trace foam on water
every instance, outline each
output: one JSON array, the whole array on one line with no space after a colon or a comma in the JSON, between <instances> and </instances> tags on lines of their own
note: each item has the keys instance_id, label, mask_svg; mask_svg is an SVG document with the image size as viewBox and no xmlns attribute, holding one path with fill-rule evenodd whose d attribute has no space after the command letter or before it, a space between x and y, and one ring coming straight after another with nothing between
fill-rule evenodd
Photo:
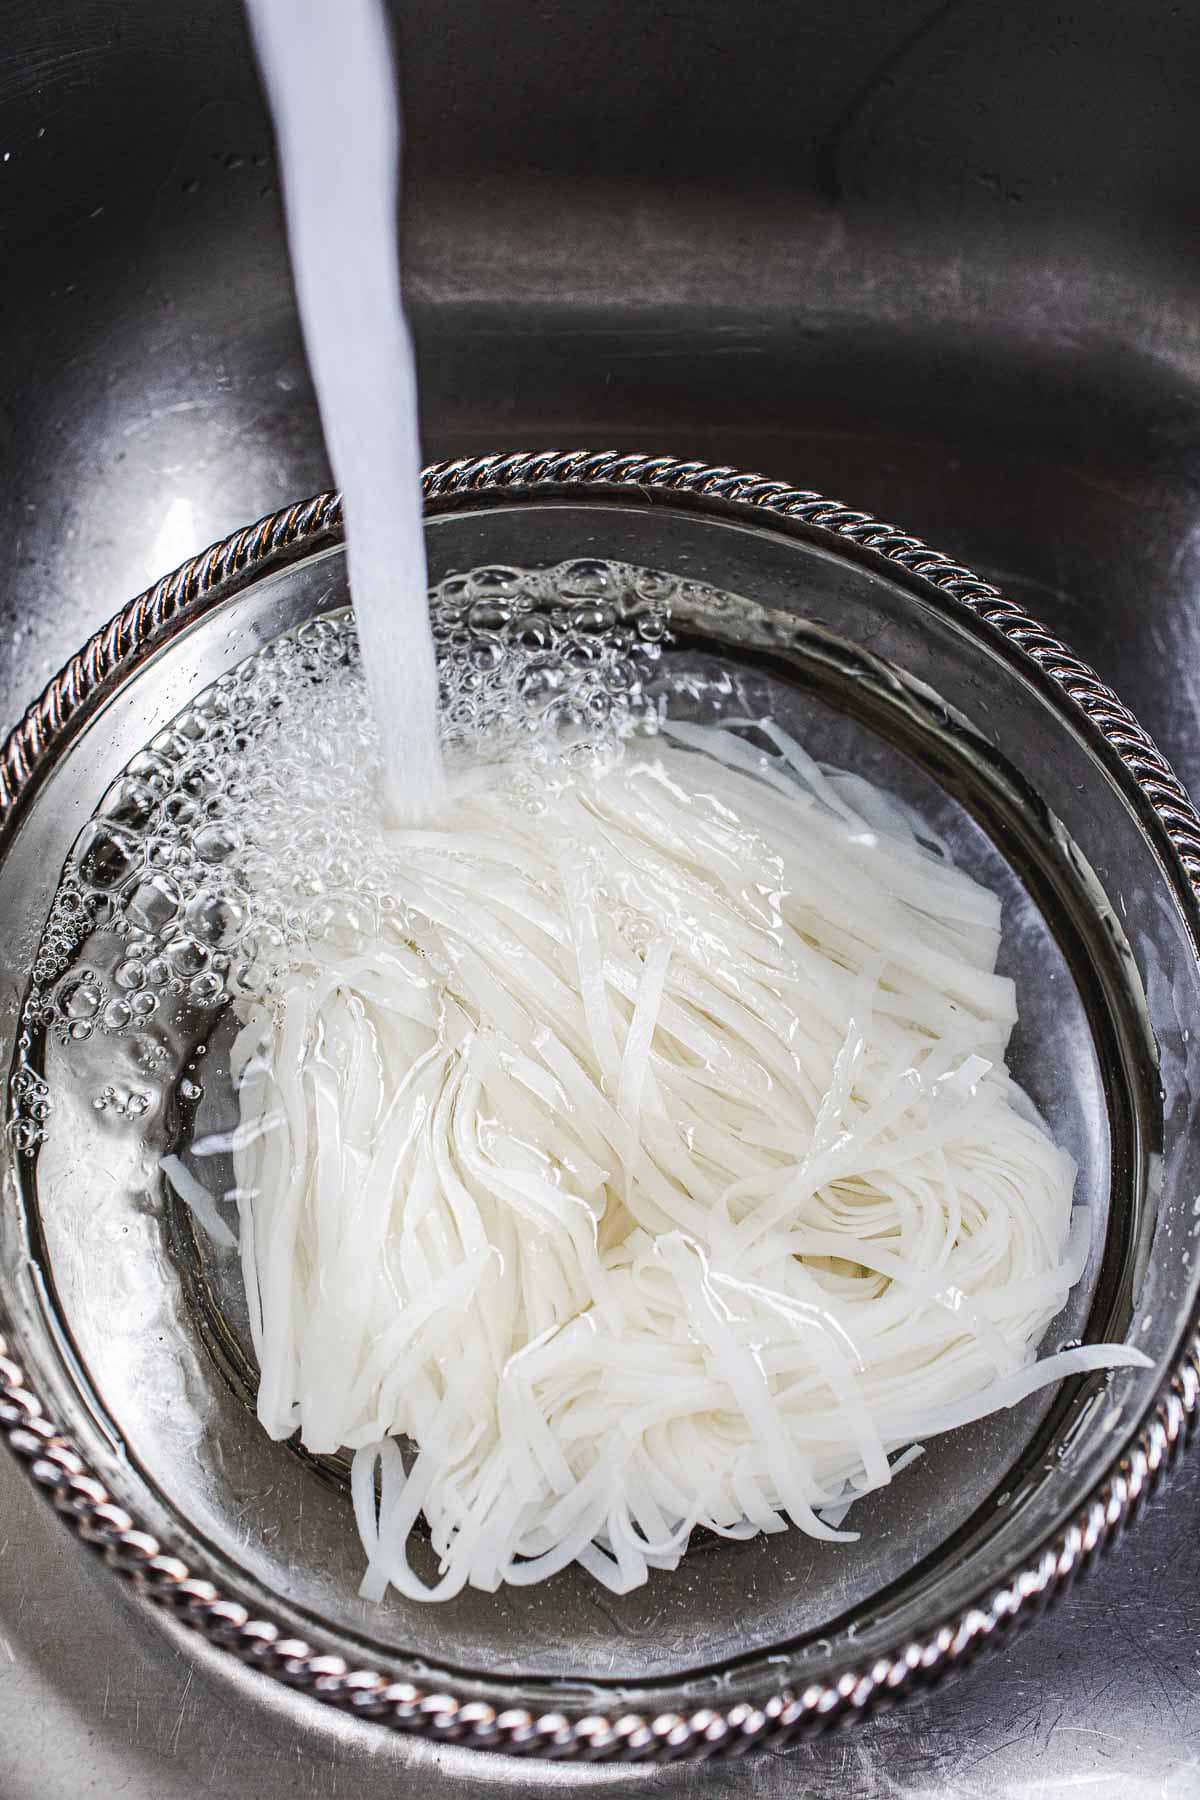
<instances>
[{"instance_id":1,"label":"foam on water","mask_svg":"<svg viewBox=\"0 0 1200 1800\"><path fill-rule=\"evenodd\" d=\"M37 1053L37 1037L46 1030L93 1068L90 1046L125 1039L126 1080L96 1083L93 1104L110 1119L149 1128L196 1044L205 1040L230 997L267 992L306 940L349 930L393 910L394 866L382 837L388 822L381 796L382 738L368 694L354 616L341 612L318 617L275 640L205 690L133 759L102 800L71 854L36 956L11 1094L10 1132L22 1149L35 1150L53 1107ZM506 762L513 806L536 812L557 769L615 755L628 732L654 728L658 714L644 687L666 635L674 578L616 563L584 559L540 571L491 566L448 577L427 599L439 675L439 736L451 793L484 760Z\"/></svg>"},{"instance_id":2,"label":"foam on water","mask_svg":"<svg viewBox=\"0 0 1200 1800\"><path fill-rule=\"evenodd\" d=\"M403 311L395 232L399 192L400 127L386 23L377 0L246 0L275 124L297 301L330 461L343 497L349 574L369 691L379 723L382 767L388 803L396 818L415 820L435 811L442 788L435 657L425 606L427 583L423 534L416 382L411 343Z\"/></svg>"}]
</instances>

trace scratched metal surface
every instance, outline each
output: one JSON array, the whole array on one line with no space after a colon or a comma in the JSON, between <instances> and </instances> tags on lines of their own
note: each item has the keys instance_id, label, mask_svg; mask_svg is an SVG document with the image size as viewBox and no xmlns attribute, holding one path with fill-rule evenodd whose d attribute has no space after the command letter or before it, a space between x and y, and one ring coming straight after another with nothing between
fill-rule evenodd
<instances>
[{"instance_id":1,"label":"scratched metal surface","mask_svg":"<svg viewBox=\"0 0 1200 1800\"><path fill-rule=\"evenodd\" d=\"M1030 1800L1080 1793L1092 1800L1189 1800L1200 1791L1200 1683L1196 1627L1200 1604L1200 1484L1194 1462L1122 1551L1033 1631L938 1693L835 1739L727 1765L689 1766L657 1771L544 1770L447 1748L425 1748L337 1718L314 1730L309 1706L238 1669L231 1677L216 1654L165 1628L126 1598L107 1573L79 1553L8 1465L0 1465L0 1791L6 1800L125 1795L130 1800L197 1800L198 1796L256 1795L261 1800L441 1796L461 1800L483 1790L520 1796L558 1790L675 1800L701 1795L743 1800Z\"/></svg>"},{"instance_id":2,"label":"scratched metal surface","mask_svg":"<svg viewBox=\"0 0 1200 1800\"><path fill-rule=\"evenodd\" d=\"M602 34L584 0L510 0L499 45L493 8L408 0L398 14L409 81L409 257L430 455L583 440L756 465L890 516L1003 582L1117 685L1195 787L1200 780L1200 271L1195 258L1194 96L1200 68L1200 14L1159 0L1042 5L1036 0L822 0L786 9L769 0L609 5ZM235 1L0 0L0 728L104 615L183 554L328 479L293 323L266 130ZM264 1800L591 1789L619 1794L949 1800L1082 1794L1102 1800L1200 1796L1200 1461L1189 1462L1118 1554L1027 1635L938 1693L837 1740L737 1764L646 1773L539 1770L411 1744L313 1711L148 1618L66 1535L7 1462L0 1462L0 1800L119 1794L141 1800L252 1793Z\"/></svg>"}]
</instances>

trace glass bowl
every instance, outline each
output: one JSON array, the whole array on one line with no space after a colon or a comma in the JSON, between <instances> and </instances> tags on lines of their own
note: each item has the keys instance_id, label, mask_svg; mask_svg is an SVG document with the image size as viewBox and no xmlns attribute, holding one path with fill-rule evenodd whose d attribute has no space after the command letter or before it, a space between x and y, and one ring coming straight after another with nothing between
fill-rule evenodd
<instances>
[{"instance_id":1,"label":"glass bowl","mask_svg":"<svg viewBox=\"0 0 1200 1800\"><path fill-rule=\"evenodd\" d=\"M679 1568L618 1599L574 1568L537 1587L464 1594L444 1607L360 1600L361 1555L341 1468L266 1439L251 1410L254 1380L230 1265L165 1193L151 1149L68 1095L40 1149L15 1116L0 1152L0 1428L73 1528L153 1600L264 1673L371 1721L469 1744L547 1757L647 1759L714 1754L780 1740L865 1711L958 1663L1051 1597L1132 1512L1196 1409L1200 1138L1189 1127L1200 1050L1199 821L1158 751L1097 677L986 582L888 525L761 477L651 457L551 452L435 465L425 475L430 576L594 558L665 572L672 633L659 673L727 666L741 695L766 693L818 758L866 774L914 804L1005 903L1003 968L1015 977L1022 1017L1010 1051L1014 1071L1075 1157L1094 1228L1089 1267L1044 1343L1128 1339L1153 1366L1079 1377L932 1444L915 1467L855 1508L858 1545L818 1543L794 1530L744 1543L697 1541ZM66 857L102 795L128 762L201 689L279 632L348 603L337 496L324 495L265 520L197 557L133 602L56 679L6 745L0 765L0 1016L19 1115L57 1052L33 1043L22 1011L31 968ZM97 1043L97 1069L121 1077L120 1047Z\"/></svg>"}]
</instances>

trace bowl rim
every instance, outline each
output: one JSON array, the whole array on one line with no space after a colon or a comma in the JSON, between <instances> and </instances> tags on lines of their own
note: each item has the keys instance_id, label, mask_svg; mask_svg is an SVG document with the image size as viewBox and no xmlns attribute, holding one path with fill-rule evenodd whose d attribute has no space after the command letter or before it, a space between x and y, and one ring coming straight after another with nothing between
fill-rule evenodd
<instances>
[{"instance_id":1,"label":"bowl rim","mask_svg":"<svg viewBox=\"0 0 1200 1800\"><path fill-rule=\"evenodd\" d=\"M871 1711L964 1663L978 1649L1034 1614L1131 1521L1200 1409L1200 1323L1195 1312L1184 1322L1177 1360L1091 1494L1003 1585L872 1663L812 1682L801 1693L782 1683L755 1700L685 1713L505 1710L467 1694L394 1680L295 1638L177 1557L114 1498L27 1381L13 1329L0 1310L0 1434L32 1480L66 1521L142 1594L243 1662L354 1716L435 1739L541 1758L634 1761L703 1757L794 1738ZM1167 762L1127 708L1093 671L996 587L911 535L808 490L728 467L637 453L553 451L485 455L433 463L421 475L428 517L504 498L607 498L688 505L747 522L787 519L814 542L928 584L1006 640L1018 659L1100 738L1174 854L1179 885L1200 936L1200 818ZM264 575L343 541L340 495L328 491L266 516L193 557L132 600L55 675L0 748L0 858L43 775L99 702L164 640L177 620L191 621Z\"/></svg>"}]
</instances>

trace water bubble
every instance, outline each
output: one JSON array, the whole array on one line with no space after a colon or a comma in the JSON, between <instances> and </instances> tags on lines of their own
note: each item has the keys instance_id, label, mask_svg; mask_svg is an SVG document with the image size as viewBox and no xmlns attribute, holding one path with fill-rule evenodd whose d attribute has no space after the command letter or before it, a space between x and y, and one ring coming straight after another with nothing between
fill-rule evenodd
<instances>
[{"instance_id":1,"label":"water bubble","mask_svg":"<svg viewBox=\"0 0 1200 1800\"><path fill-rule=\"evenodd\" d=\"M154 934L160 933L177 915L181 902L180 888L171 877L162 873L155 873L139 883L129 902L129 916L134 922Z\"/></svg>"},{"instance_id":2,"label":"water bubble","mask_svg":"<svg viewBox=\"0 0 1200 1800\"><path fill-rule=\"evenodd\" d=\"M180 738L193 744L202 740L205 734L205 725L202 713L194 705L178 716L174 722L175 732Z\"/></svg>"},{"instance_id":3,"label":"water bubble","mask_svg":"<svg viewBox=\"0 0 1200 1800\"><path fill-rule=\"evenodd\" d=\"M57 998L59 1010L64 1018L76 1020L87 1020L93 1018L100 1008L102 995L94 975L90 970L68 978L59 991Z\"/></svg>"},{"instance_id":4,"label":"water bubble","mask_svg":"<svg viewBox=\"0 0 1200 1800\"><path fill-rule=\"evenodd\" d=\"M641 570L636 572L633 583L635 593L642 599L660 602L668 601L675 591L677 583L674 577L661 571Z\"/></svg>"},{"instance_id":5,"label":"water bubble","mask_svg":"<svg viewBox=\"0 0 1200 1800\"><path fill-rule=\"evenodd\" d=\"M499 566L479 568L472 572L465 585L466 591L477 601L483 599L492 600L515 596L520 590L522 583L522 572L514 568ZM473 621L476 609L473 605L470 615Z\"/></svg>"},{"instance_id":6,"label":"water bubble","mask_svg":"<svg viewBox=\"0 0 1200 1800\"><path fill-rule=\"evenodd\" d=\"M170 761L148 749L134 757L128 766L127 774L143 783L159 796L164 795L171 787L174 777Z\"/></svg>"},{"instance_id":7,"label":"water bubble","mask_svg":"<svg viewBox=\"0 0 1200 1800\"><path fill-rule=\"evenodd\" d=\"M144 862L144 850L137 838L130 833L105 823L96 823L87 829L78 862L80 877L93 889L104 891L119 889L131 880Z\"/></svg>"},{"instance_id":8,"label":"water bubble","mask_svg":"<svg viewBox=\"0 0 1200 1800\"><path fill-rule=\"evenodd\" d=\"M611 566L603 562L584 559L564 565L559 573L558 583L559 591L568 596L588 597L604 593L609 586L612 575Z\"/></svg>"},{"instance_id":9,"label":"water bubble","mask_svg":"<svg viewBox=\"0 0 1200 1800\"><path fill-rule=\"evenodd\" d=\"M205 862L214 863L225 861L240 845L240 834L233 828L225 825L211 824L199 831L194 840L195 853Z\"/></svg>"},{"instance_id":10,"label":"water bubble","mask_svg":"<svg viewBox=\"0 0 1200 1800\"><path fill-rule=\"evenodd\" d=\"M198 941L209 946L227 946L236 942L244 923L244 914L236 902L213 891L203 890L188 903L185 912L185 920L189 930Z\"/></svg>"},{"instance_id":11,"label":"water bubble","mask_svg":"<svg viewBox=\"0 0 1200 1800\"><path fill-rule=\"evenodd\" d=\"M174 941L170 946L167 953L169 963L174 975L187 978L195 976L208 969L208 951L188 937Z\"/></svg>"},{"instance_id":12,"label":"water bubble","mask_svg":"<svg viewBox=\"0 0 1200 1800\"><path fill-rule=\"evenodd\" d=\"M133 833L140 833L155 815L160 797L148 782L130 776L118 781L109 792L101 806L101 811L107 819Z\"/></svg>"},{"instance_id":13,"label":"water bubble","mask_svg":"<svg viewBox=\"0 0 1200 1800\"><path fill-rule=\"evenodd\" d=\"M172 728L159 733L151 741L150 752L167 765L178 762L190 755L193 746L189 738L178 730ZM172 771L171 780L175 779L174 771Z\"/></svg>"},{"instance_id":14,"label":"water bubble","mask_svg":"<svg viewBox=\"0 0 1200 1800\"><path fill-rule=\"evenodd\" d=\"M516 647L524 651L534 651L551 647L554 642L554 630L549 621L538 617L530 617L522 621L515 638Z\"/></svg>"},{"instance_id":15,"label":"water bubble","mask_svg":"<svg viewBox=\"0 0 1200 1800\"><path fill-rule=\"evenodd\" d=\"M186 794L172 793L164 805L164 815L171 824L177 828L185 828L197 818L199 809L195 800Z\"/></svg>"},{"instance_id":16,"label":"water bubble","mask_svg":"<svg viewBox=\"0 0 1200 1800\"><path fill-rule=\"evenodd\" d=\"M483 634L496 634L502 632L514 617L512 607L496 599L479 599L471 606L467 616L467 622L472 632Z\"/></svg>"},{"instance_id":17,"label":"water bubble","mask_svg":"<svg viewBox=\"0 0 1200 1800\"><path fill-rule=\"evenodd\" d=\"M19 1152L30 1152L35 1149L44 1137L44 1133L33 1120L25 1117L18 1117L9 1121L7 1128L10 1138Z\"/></svg>"},{"instance_id":18,"label":"water bubble","mask_svg":"<svg viewBox=\"0 0 1200 1800\"><path fill-rule=\"evenodd\" d=\"M181 793L197 801L202 801L214 792L220 780L219 772L208 763L192 766L181 775L179 786Z\"/></svg>"},{"instance_id":19,"label":"water bubble","mask_svg":"<svg viewBox=\"0 0 1200 1800\"><path fill-rule=\"evenodd\" d=\"M200 696L193 704L193 711L196 716L205 720L207 733L211 734L213 723L223 720L228 713L230 704L228 689L229 685L222 677ZM297 634L298 639L308 640L305 637L306 627L301 627Z\"/></svg>"},{"instance_id":20,"label":"water bubble","mask_svg":"<svg viewBox=\"0 0 1200 1800\"><path fill-rule=\"evenodd\" d=\"M578 606L573 612L571 622L576 630L589 634L601 634L610 632L617 619L614 609L608 605Z\"/></svg>"},{"instance_id":21,"label":"water bubble","mask_svg":"<svg viewBox=\"0 0 1200 1800\"><path fill-rule=\"evenodd\" d=\"M553 702L563 689L566 678L564 668L553 662L547 661L530 666L520 680L520 696L527 709L533 712L541 711Z\"/></svg>"},{"instance_id":22,"label":"water bubble","mask_svg":"<svg viewBox=\"0 0 1200 1800\"><path fill-rule=\"evenodd\" d=\"M436 601L438 608L452 608L461 605L471 591L470 576L456 572L449 575L442 581L436 592Z\"/></svg>"}]
</instances>

